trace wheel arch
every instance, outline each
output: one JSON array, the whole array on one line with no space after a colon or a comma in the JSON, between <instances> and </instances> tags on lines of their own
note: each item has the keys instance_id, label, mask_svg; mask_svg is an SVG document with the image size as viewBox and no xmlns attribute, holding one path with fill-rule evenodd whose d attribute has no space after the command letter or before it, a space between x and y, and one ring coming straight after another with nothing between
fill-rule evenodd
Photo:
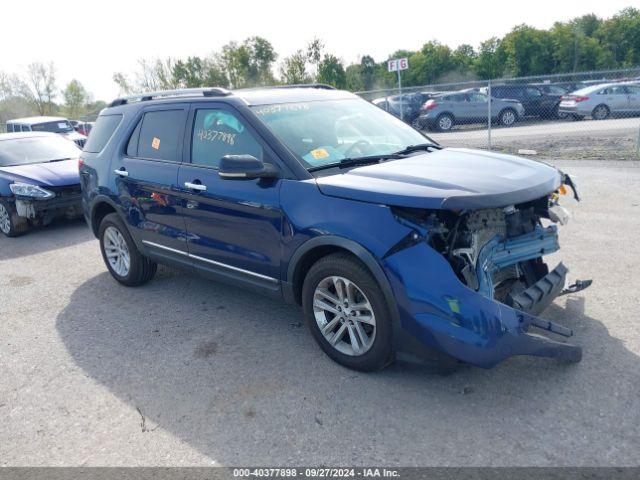
<instances>
[{"instance_id":1,"label":"wheel arch","mask_svg":"<svg viewBox=\"0 0 640 480\"><path fill-rule=\"evenodd\" d=\"M591 117L594 119L596 119L596 117L594 115L595 112L598 108L603 107L606 109L607 113L608 114L604 117L601 118L606 119L610 114L611 116L611 108L605 103L599 103L592 109L591 113Z\"/></svg>"},{"instance_id":2,"label":"wheel arch","mask_svg":"<svg viewBox=\"0 0 640 480\"><path fill-rule=\"evenodd\" d=\"M285 281L283 283L283 296L287 302L301 304L302 285L306 274L313 264L321 258L332 253L345 252L352 254L364 264L377 281L383 293L395 324L398 324L399 315L395 300L390 283L380 264L370 251L355 241L342 237L331 235L323 235L309 240L299 247L292 256L289 262Z\"/></svg>"},{"instance_id":3,"label":"wheel arch","mask_svg":"<svg viewBox=\"0 0 640 480\"><path fill-rule=\"evenodd\" d=\"M105 196L100 196L95 198L92 204L90 218L91 228L95 236L97 237L100 224L103 218L110 213L119 213L116 204L112 200Z\"/></svg>"}]
</instances>

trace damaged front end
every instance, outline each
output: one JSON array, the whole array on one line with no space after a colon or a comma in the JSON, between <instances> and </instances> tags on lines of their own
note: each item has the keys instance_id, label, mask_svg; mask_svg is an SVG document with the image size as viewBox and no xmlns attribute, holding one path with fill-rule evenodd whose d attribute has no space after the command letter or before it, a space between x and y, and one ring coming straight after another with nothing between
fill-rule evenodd
<instances>
[{"instance_id":1,"label":"damaged front end","mask_svg":"<svg viewBox=\"0 0 640 480\"><path fill-rule=\"evenodd\" d=\"M16 214L34 225L47 225L56 218L74 219L82 216L81 197L80 185L74 185L58 187L50 187L44 188L28 184L14 183L11 185L15 203Z\"/></svg>"},{"instance_id":2,"label":"damaged front end","mask_svg":"<svg viewBox=\"0 0 640 480\"><path fill-rule=\"evenodd\" d=\"M542 257L559 249L558 226L568 221L569 215L558 203L560 195L566 192L566 185L573 189L575 198L579 198L569 177L563 175L563 183L557 191L532 201L503 207L463 211L392 208L398 221L412 229L412 233L387 252L384 259L389 270L394 272L394 281L407 285L405 305L410 305L411 314L402 316L403 329L422 342L464 361L483 367L490 367L511 355L533 355L557 358L575 363L581 359L581 348L533 333L532 328L542 329L566 337L572 336L572 330L537 316L556 298L563 293L568 269L561 263L550 270ZM577 291L590 285L590 281L579 281L568 290ZM428 271L421 270L419 265L429 265Z\"/></svg>"}]
</instances>

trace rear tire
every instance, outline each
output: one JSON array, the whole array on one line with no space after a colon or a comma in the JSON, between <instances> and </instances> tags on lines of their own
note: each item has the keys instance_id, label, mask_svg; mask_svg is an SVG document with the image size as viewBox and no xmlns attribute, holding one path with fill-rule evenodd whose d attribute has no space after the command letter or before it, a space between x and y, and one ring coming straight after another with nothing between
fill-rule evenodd
<instances>
[{"instance_id":1,"label":"rear tire","mask_svg":"<svg viewBox=\"0 0 640 480\"><path fill-rule=\"evenodd\" d=\"M435 125L435 129L440 132L446 132L451 130L455 124L453 116L449 114L445 113L440 115L436 118Z\"/></svg>"},{"instance_id":2,"label":"rear tire","mask_svg":"<svg viewBox=\"0 0 640 480\"><path fill-rule=\"evenodd\" d=\"M594 120L603 120L609 117L610 113L609 107L607 105L601 104L594 108L591 115Z\"/></svg>"},{"instance_id":3,"label":"rear tire","mask_svg":"<svg viewBox=\"0 0 640 480\"><path fill-rule=\"evenodd\" d=\"M382 292L376 280L364 265L348 253L335 253L322 258L313 265L307 274L303 284L302 295L303 310L307 324L315 340L326 354L336 362L348 368L361 371L373 371L381 369L391 363L393 357L391 316Z\"/></svg>"},{"instance_id":4,"label":"rear tire","mask_svg":"<svg viewBox=\"0 0 640 480\"><path fill-rule=\"evenodd\" d=\"M157 269L157 263L143 256L138 250L128 230L120 218L115 212L105 216L100 223L98 238L100 242L100 247L104 262L112 276L120 283L129 286L137 286L145 284L153 278Z\"/></svg>"},{"instance_id":5,"label":"rear tire","mask_svg":"<svg viewBox=\"0 0 640 480\"><path fill-rule=\"evenodd\" d=\"M16 237L21 235L27 231L29 226L28 220L19 216L18 215L14 205L11 203L0 199L0 230L6 237Z\"/></svg>"},{"instance_id":6,"label":"rear tire","mask_svg":"<svg viewBox=\"0 0 640 480\"><path fill-rule=\"evenodd\" d=\"M506 108L500 113L499 117L499 121L500 125L507 127L513 126L517 122L518 118L516 111L510 108Z\"/></svg>"}]
</instances>

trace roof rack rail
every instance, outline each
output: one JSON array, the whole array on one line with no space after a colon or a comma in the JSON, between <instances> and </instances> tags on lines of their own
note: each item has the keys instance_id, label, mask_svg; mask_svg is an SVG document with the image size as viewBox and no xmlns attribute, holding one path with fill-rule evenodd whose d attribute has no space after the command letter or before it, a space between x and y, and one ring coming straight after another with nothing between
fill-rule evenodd
<instances>
[{"instance_id":1,"label":"roof rack rail","mask_svg":"<svg viewBox=\"0 0 640 480\"><path fill-rule=\"evenodd\" d=\"M302 84L280 85L263 86L249 87L241 90L254 90L277 89L282 89L305 88L323 89L330 90L336 90L336 88L332 86L327 84L317 83L312 83L308 84Z\"/></svg>"},{"instance_id":2,"label":"roof rack rail","mask_svg":"<svg viewBox=\"0 0 640 480\"><path fill-rule=\"evenodd\" d=\"M261 87L264 88L279 88L283 89L294 88L313 88L318 89L335 90L336 88L330 85L321 83L311 83L307 84L299 84L283 85L279 85L268 87Z\"/></svg>"},{"instance_id":3,"label":"roof rack rail","mask_svg":"<svg viewBox=\"0 0 640 480\"><path fill-rule=\"evenodd\" d=\"M189 88L148 92L130 95L118 98L112 101L109 105L109 107L114 107L134 102L147 101L154 99L177 97L192 96L216 97L221 96L227 96L231 94L230 90L218 87L209 87L205 88Z\"/></svg>"}]
</instances>

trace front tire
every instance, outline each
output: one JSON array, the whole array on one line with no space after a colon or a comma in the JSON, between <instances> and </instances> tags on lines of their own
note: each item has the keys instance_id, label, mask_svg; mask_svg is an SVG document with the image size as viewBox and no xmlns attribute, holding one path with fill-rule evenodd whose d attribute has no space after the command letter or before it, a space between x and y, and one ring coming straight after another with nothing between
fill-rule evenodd
<instances>
[{"instance_id":1,"label":"front tire","mask_svg":"<svg viewBox=\"0 0 640 480\"><path fill-rule=\"evenodd\" d=\"M98 237L100 241L100 246L103 259L110 273L118 282L128 286L139 286L151 280L157 271L157 264L144 256L139 252L125 225L117 214L113 213L105 216L100 225Z\"/></svg>"},{"instance_id":2,"label":"front tire","mask_svg":"<svg viewBox=\"0 0 640 480\"><path fill-rule=\"evenodd\" d=\"M6 237L16 237L26 232L29 226L28 222L25 218L19 217L13 204L6 201L0 200L0 230Z\"/></svg>"},{"instance_id":3,"label":"front tire","mask_svg":"<svg viewBox=\"0 0 640 480\"><path fill-rule=\"evenodd\" d=\"M307 324L315 340L327 355L341 365L358 371L373 371L381 369L392 361L391 317L382 292L376 280L364 265L347 253L335 253L322 258L311 267L304 281L302 293L303 310Z\"/></svg>"}]
</instances>

